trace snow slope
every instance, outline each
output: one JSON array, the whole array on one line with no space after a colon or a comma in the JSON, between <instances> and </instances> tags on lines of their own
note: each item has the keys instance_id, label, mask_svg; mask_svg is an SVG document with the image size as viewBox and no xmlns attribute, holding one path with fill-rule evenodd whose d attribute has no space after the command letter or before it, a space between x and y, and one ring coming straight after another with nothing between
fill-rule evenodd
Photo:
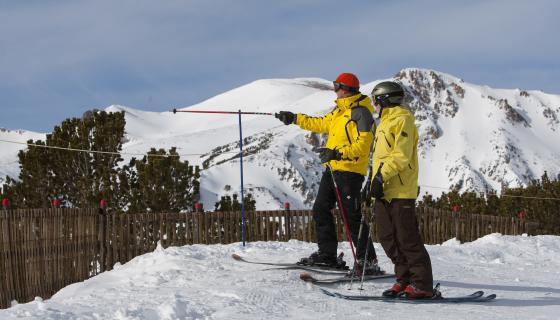
<instances>
[{"instance_id":1,"label":"snow slope","mask_svg":"<svg viewBox=\"0 0 560 320\"><path fill-rule=\"evenodd\" d=\"M10 143L6 142L0 142L0 186L4 181L6 176L9 176L17 180L19 173L18 152L26 147L25 143L29 140L37 141L38 140L46 140L46 135L44 134L22 130L8 130L0 127L0 140L11 141Z\"/></svg>"},{"instance_id":2,"label":"snow slope","mask_svg":"<svg viewBox=\"0 0 560 320\"><path fill-rule=\"evenodd\" d=\"M17 305L0 311L0 319L150 319L385 319L398 317L402 319L557 319L560 312L560 236L506 236L491 234L471 243L459 244L453 239L441 245L426 246L432 258L435 281L442 283L442 294L453 295L467 294L479 289L498 294L498 300L488 304L405 305L382 302L347 301L326 296L315 287L299 280L299 271L270 271L261 266L237 262L230 257L232 253L238 253L248 258L275 261L293 261L310 253L317 245L293 240L287 243L273 242L248 243L245 248L239 243L228 245L196 245L155 250L86 281L68 286L48 300L37 298L33 302ZM392 278L364 284L364 294L377 294L392 284ZM392 265L376 243L381 266L387 270L392 270ZM361 294L355 283L351 292L347 290L348 285L331 286L334 290L355 295ZM338 247L344 250L347 257L351 256L346 243L341 243Z\"/></svg>"},{"instance_id":3,"label":"snow slope","mask_svg":"<svg viewBox=\"0 0 560 320\"><path fill-rule=\"evenodd\" d=\"M463 190L485 191L491 189L500 190L503 185L514 187L525 185L532 179L539 178L546 171L554 177L560 173L560 146L555 142L560 140L560 97L537 91L495 89L466 82L452 75L425 69L409 68L401 71L391 78L406 85L411 107L415 114L420 134L420 184L423 191L436 195L453 187ZM201 180L201 200L209 210L222 194L239 193L238 119L236 115L210 115L186 113L146 113L120 106L112 106L108 110L125 110L127 114L127 133L131 140L123 149L139 153L151 146L169 147L177 144L185 158L195 164L208 163ZM285 126L272 116L243 116L244 146L249 152L244 158L244 186L256 197L258 209L280 209L285 201L291 202L292 208L311 208L323 169L312 149L322 144L323 137L302 130L295 125ZM335 97L329 81L318 79L270 79L256 81L181 110L209 110L271 112L286 110L321 116L332 109ZM380 80L364 84L360 90L368 94Z\"/></svg>"},{"instance_id":4,"label":"snow slope","mask_svg":"<svg viewBox=\"0 0 560 320\"><path fill-rule=\"evenodd\" d=\"M495 89L465 82L455 76L427 69L408 68L400 71L391 79L405 84L410 100L409 104L415 115L420 134L420 176L421 194L427 192L436 196L454 187L462 191L471 190L482 191L493 189L500 190L503 185L514 187L525 185L533 179L540 178L545 170L552 178L560 174L560 106L560 96L547 94L539 91L525 91L517 89ZM183 159L204 167L201 179L201 199L205 208L211 210L221 195L239 193L239 131L237 115L150 112L114 105L106 111L125 111L127 141L123 147L125 163L131 156L144 154L152 147L168 149L176 145ZM255 196L258 210L277 210L288 200L294 209L311 208L323 168L312 149L323 143L323 137L302 130L295 125L285 126L272 116L243 115L242 122L244 141L244 181L246 190ZM263 112L273 113L284 110L322 116L333 108L335 96L330 81L314 78L258 80L181 110L209 110ZM17 178L17 149L4 149L7 144L3 143L0 153L0 176L7 174ZM368 94L380 80L363 84L361 91Z\"/></svg>"}]
</instances>

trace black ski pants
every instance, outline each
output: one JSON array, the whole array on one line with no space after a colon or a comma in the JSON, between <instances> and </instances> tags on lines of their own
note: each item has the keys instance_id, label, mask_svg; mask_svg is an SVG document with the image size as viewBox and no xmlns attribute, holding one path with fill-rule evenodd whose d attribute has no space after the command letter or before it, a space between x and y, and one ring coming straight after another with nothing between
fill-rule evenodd
<instances>
[{"instance_id":1,"label":"black ski pants","mask_svg":"<svg viewBox=\"0 0 560 320\"><path fill-rule=\"evenodd\" d=\"M419 289L429 291L433 290L433 278L430 258L419 233L417 220L415 212L415 199L393 199L390 203L384 200L376 200L374 210L378 227L378 235L382 246L385 252L394 264L397 281L408 283L414 283Z\"/></svg>"},{"instance_id":2,"label":"black ski pants","mask_svg":"<svg viewBox=\"0 0 560 320\"><path fill-rule=\"evenodd\" d=\"M362 231L362 236L358 242L358 237L361 219L361 189L364 178L361 174L351 172L335 171L333 175L338 186L345 214L358 259L363 259L366 251L366 242L369 247L368 252L368 259L377 257L371 239L368 242L369 227L365 222ZM337 202L337 198L330 171L326 169L321 179L317 196L313 208L313 216L315 223L317 240L320 252L329 255L336 256L338 243L333 214L331 212Z\"/></svg>"}]
</instances>

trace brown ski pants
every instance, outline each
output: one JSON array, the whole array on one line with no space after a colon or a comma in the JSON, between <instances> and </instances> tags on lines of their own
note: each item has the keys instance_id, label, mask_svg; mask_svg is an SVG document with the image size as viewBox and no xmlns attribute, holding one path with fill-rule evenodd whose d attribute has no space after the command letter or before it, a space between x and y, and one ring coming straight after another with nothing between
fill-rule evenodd
<instances>
[{"instance_id":1,"label":"brown ski pants","mask_svg":"<svg viewBox=\"0 0 560 320\"><path fill-rule=\"evenodd\" d=\"M378 234L382 247L395 266L395 273L397 281L407 283L414 283L418 289L429 291L433 290L433 278L430 257L424 245L418 229L417 219L415 213L415 199L393 199L390 203L384 200L376 200L374 208L375 215L378 225Z\"/></svg>"}]
</instances>

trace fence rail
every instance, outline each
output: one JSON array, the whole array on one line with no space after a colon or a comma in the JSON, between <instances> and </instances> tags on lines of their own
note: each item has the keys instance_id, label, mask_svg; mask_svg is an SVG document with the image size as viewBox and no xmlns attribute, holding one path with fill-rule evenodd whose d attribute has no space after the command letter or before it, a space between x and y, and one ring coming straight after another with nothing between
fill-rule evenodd
<instances>
[{"instance_id":1,"label":"fence rail","mask_svg":"<svg viewBox=\"0 0 560 320\"><path fill-rule=\"evenodd\" d=\"M106 214L96 209L20 209L0 212L0 308L7 308L12 300L23 302L31 301L37 296L47 298L65 286L82 281L112 268L116 262L124 263L139 255L153 251L159 242L165 247L192 244L226 244L241 241L241 212L185 213ZM516 218L463 214L428 208L418 208L417 213L419 229L426 244L440 243L454 237L462 241L471 241L489 233L515 234L529 233L530 223ZM311 210L294 210L290 211L259 211L246 213L246 241L285 241L292 239L311 242L315 240L315 230ZM339 215L335 213L339 241L344 241L343 226ZM372 219L374 234L377 229L374 218ZM369 210L368 217L373 216Z\"/></svg>"}]
</instances>

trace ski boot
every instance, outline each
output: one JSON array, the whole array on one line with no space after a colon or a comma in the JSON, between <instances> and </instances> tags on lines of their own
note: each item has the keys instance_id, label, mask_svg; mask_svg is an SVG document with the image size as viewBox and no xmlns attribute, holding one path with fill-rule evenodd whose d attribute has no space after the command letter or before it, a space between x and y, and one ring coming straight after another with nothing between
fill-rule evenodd
<instances>
[{"instance_id":1,"label":"ski boot","mask_svg":"<svg viewBox=\"0 0 560 320\"><path fill-rule=\"evenodd\" d=\"M350 274L361 277L364 273L366 276L371 275L382 275L386 273L378 266L377 259L373 259L368 261L363 260L365 259L360 259Z\"/></svg>"},{"instance_id":2,"label":"ski boot","mask_svg":"<svg viewBox=\"0 0 560 320\"><path fill-rule=\"evenodd\" d=\"M406 297L408 299L430 299L434 297L435 293L435 289L433 290L425 291L427 290L422 290L418 288L413 284L411 284L406 287L402 293L402 296Z\"/></svg>"},{"instance_id":3,"label":"ski boot","mask_svg":"<svg viewBox=\"0 0 560 320\"><path fill-rule=\"evenodd\" d=\"M395 298L399 296L404 293L405 289L409 286L407 282L403 282L397 281L390 289L386 290L382 293L382 296Z\"/></svg>"},{"instance_id":4,"label":"ski boot","mask_svg":"<svg viewBox=\"0 0 560 320\"><path fill-rule=\"evenodd\" d=\"M343 259L343 252L338 257L333 255L327 255L318 251L313 253L308 257L301 258L297 264L307 266L323 266L335 269L343 269L347 268L346 263Z\"/></svg>"}]
</instances>

